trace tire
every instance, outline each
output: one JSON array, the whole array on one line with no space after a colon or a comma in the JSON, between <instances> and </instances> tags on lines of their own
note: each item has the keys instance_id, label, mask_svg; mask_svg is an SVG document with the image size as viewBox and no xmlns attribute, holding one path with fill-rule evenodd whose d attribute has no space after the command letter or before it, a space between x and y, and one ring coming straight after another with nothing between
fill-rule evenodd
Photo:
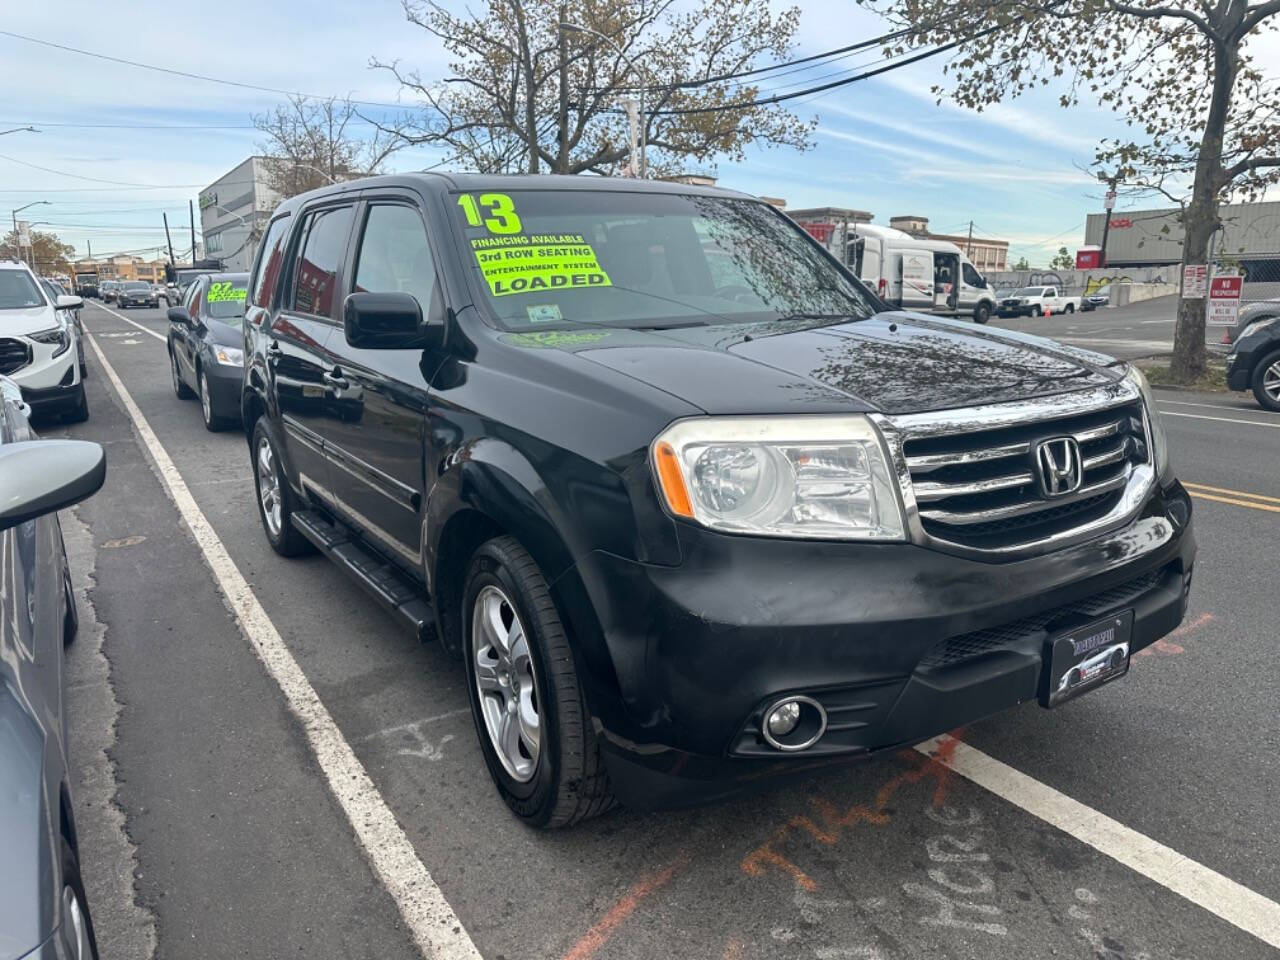
<instances>
[{"instance_id":1,"label":"tire","mask_svg":"<svg viewBox=\"0 0 1280 960\"><path fill-rule=\"evenodd\" d=\"M1255 366L1251 379L1252 390L1259 405L1268 410L1280 412L1280 349L1264 356Z\"/></svg>"},{"instance_id":2,"label":"tire","mask_svg":"<svg viewBox=\"0 0 1280 960\"><path fill-rule=\"evenodd\" d=\"M1068 303L1065 308L1065 313L1069 314L1073 314L1075 312L1075 308L1074 304Z\"/></svg>"},{"instance_id":3,"label":"tire","mask_svg":"<svg viewBox=\"0 0 1280 960\"><path fill-rule=\"evenodd\" d=\"M528 825L540 828L560 828L595 817L613 807L614 800L575 668L569 641L538 565L513 537L499 536L480 546L470 561L462 599L463 647L471 709L485 762L498 791L512 812ZM532 728L536 722L537 746L531 749L526 732ZM499 750L499 739L514 742L516 749ZM486 692L482 694L477 677L485 678ZM506 654L499 647L506 641L512 642ZM502 737L503 729L515 734Z\"/></svg>"},{"instance_id":4,"label":"tire","mask_svg":"<svg viewBox=\"0 0 1280 960\"><path fill-rule=\"evenodd\" d=\"M76 960L98 960L98 951L94 929L76 855L66 837L60 837L63 887L61 901L63 921L59 935L63 936L68 949L59 952L58 956L67 956Z\"/></svg>"},{"instance_id":5,"label":"tire","mask_svg":"<svg viewBox=\"0 0 1280 960\"><path fill-rule=\"evenodd\" d=\"M70 576L69 567L64 572L64 594L66 606L63 624L63 647L69 647L74 641L78 633L79 622L74 591Z\"/></svg>"},{"instance_id":6,"label":"tire","mask_svg":"<svg viewBox=\"0 0 1280 960\"><path fill-rule=\"evenodd\" d=\"M297 500L284 473L279 455L279 445L264 416L255 423L251 445L251 461L255 483L255 499L264 531L271 546L280 556L291 557L313 552L313 545L292 525L291 516L297 509ZM264 477L269 470L270 479L265 480L271 495L269 499L264 498ZM262 454L264 444L269 451L269 457Z\"/></svg>"},{"instance_id":7,"label":"tire","mask_svg":"<svg viewBox=\"0 0 1280 960\"><path fill-rule=\"evenodd\" d=\"M984 325L989 321L991 314L991 305L985 302L981 302L975 308L973 318L976 324Z\"/></svg>"},{"instance_id":8,"label":"tire","mask_svg":"<svg viewBox=\"0 0 1280 960\"><path fill-rule=\"evenodd\" d=\"M200 401L203 421L207 430L211 432L220 432L228 426L227 418L215 415L212 410L212 398L209 391L207 377L203 369L198 369L198 394Z\"/></svg>"},{"instance_id":9,"label":"tire","mask_svg":"<svg viewBox=\"0 0 1280 960\"><path fill-rule=\"evenodd\" d=\"M63 415L64 422L75 423L81 423L86 422L89 418L89 409L87 399L87 395L83 381L79 384L76 406Z\"/></svg>"},{"instance_id":10,"label":"tire","mask_svg":"<svg viewBox=\"0 0 1280 960\"><path fill-rule=\"evenodd\" d=\"M1030 316L1037 318L1041 317L1043 314L1042 308L1038 305L1031 307Z\"/></svg>"},{"instance_id":11,"label":"tire","mask_svg":"<svg viewBox=\"0 0 1280 960\"><path fill-rule=\"evenodd\" d=\"M194 395L190 388L182 380L175 354L171 347L169 352L171 363L171 377L175 393L178 398L184 400L189 399Z\"/></svg>"}]
</instances>

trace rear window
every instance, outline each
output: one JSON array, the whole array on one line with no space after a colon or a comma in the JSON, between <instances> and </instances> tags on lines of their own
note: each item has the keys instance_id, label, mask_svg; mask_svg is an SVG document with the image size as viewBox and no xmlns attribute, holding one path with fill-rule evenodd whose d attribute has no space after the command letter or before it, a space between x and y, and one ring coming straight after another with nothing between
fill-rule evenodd
<instances>
[{"instance_id":1,"label":"rear window","mask_svg":"<svg viewBox=\"0 0 1280 960\"><path fill-rule=\"evenodd\" d=\"M25 270L2 270L0 274L0 309L26 309L45 305L45 300L37 285Z\"/></svg>"},{"instance_id":2,"label":"rear window","mask_svg":"<svg viewBox=\"0 0 1280 960\"><path fill-rule=\"evenodd\" d=\"M875 311L874 301L798 227L761 202L716 196L612 191L519 190L508 193L460 193L453 196L454 221L470 254L468 265L493 317L506 329L570 327L577 323L644 328L775 320L800 314L862 319Z\"/></svg>"}]
</instances>

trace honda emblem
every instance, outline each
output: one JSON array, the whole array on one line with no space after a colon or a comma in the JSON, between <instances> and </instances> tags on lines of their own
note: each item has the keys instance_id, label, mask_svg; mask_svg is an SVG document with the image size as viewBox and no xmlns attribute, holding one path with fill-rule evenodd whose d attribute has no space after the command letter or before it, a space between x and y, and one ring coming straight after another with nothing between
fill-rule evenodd
<instances>
[{"instance_id":1,"label":"honda emblem","mask_svg":"<svg viewBox=\"0 0 1280 960\"><path fill-rule=\"evenodd\" d=\"M1061 497L1076 491L1081 487L1083 479L1083 465L1079 445L1074 437L1067 436L1040 441L1034 446L1034 463L1041 496L1047 499Z\"/></svg>"}]
</instances>

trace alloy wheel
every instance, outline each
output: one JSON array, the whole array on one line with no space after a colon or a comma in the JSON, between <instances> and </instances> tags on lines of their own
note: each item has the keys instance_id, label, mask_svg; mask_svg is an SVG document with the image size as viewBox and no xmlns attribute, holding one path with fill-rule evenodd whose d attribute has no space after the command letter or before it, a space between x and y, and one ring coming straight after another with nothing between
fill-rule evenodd
<instances>
[{"instance_id":1,"label":"alloy wheel","mask_svg":"<svg viewBox=\"0 0 1280 960\"><path fill-rule=\"evenodd\" d=\"M1263 374L1262 383L1262 388L1265 393L1275 401L1280 403L1280 359L1271 364Z\"/></svg>"},{"instance_id":2,"label":"alloy wheel","mask_svg":"<svg viewBox=\"0 0 1280 960\"><path fill-rule=\"evenodd\" d=\"M64 940L71 952L71 957L75 960L92 960L93 952L90 942L87 923L79 899L74 889L69 885L64 887L62 895L64 922L65 928L63 932Z\"/></svg>"},{"instance_id":3,"label":"alloy wheel","mask_svg":"<svg viewBox=\"0 0 1280 960\"><path fill-rule=\"evenodd\" d=\"M273 448L268 438L264 436L258 439L256 455L257 474L259 497L264 519L272 537L279 538L282 528L282 505L279 480L275 465Z\"/></svg>"},{"instance_id":4,"label":"alloy wheel","mask_svg":"<svg viewBox=\"0 0 1280 960\"><path fill-rule=\"evenodd\" d=\"M211 399L205 374L202 370L198 379L198 383L200 398L204 419L206 424L211 424L213 421L213 416L211 404Z\"/></svg>"},{"instance_id":5,"label":"alloy wheel","mask_svg":"<svg viewBox=\"0 0 1280 960\"><path fill-rule=\"evenodd\" d=\"M511 601L500 588L486 584L476 596L471 625L471 653L477 692L486 730L497 757L509 776L521 783L529 782L537 772L542 730L535 671L525 628Z\"/></svg>"}]
</instances>

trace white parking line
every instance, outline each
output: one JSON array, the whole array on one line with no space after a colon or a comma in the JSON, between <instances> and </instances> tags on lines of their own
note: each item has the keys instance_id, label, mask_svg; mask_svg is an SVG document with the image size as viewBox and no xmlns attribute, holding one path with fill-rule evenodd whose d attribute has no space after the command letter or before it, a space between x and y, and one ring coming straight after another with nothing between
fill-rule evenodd
<instances>
[{"instance_id":1,"label":"white parking line","mask_svg":"<svg viewBox=\"0 0 1280 960\"><path fill-rule=\"evenodd\" d=\"M137 322L126 317L120 313L108 307L103 304L95 303L91 305L106 312L111 315L137 328L143 332L167 343L167 337Z\"/></svg>"},{"instance_id":2,"label":"white parking line","mask_svg":"<svg viewBox=\"0 0 1280 960\"><path fill-rule=\"evenodd\" d=\"M1273 947L1280 948L1280 905L1207 867L971 747L944 735L916 748L985 789L1108 856ZM937 755L943 743L950 742L947 749Z\"/></svg>"},{"instance_id":3,"label":"white parking line","mask_svg":"<svg viewBox=\"0 0 1280 960\"><path fill-rule=\"evenodd\" d=\"M235 616L242 631L281 690L290 709L302 727L318 763L353 830L369 864L394 901L421 954L433 960L481 960L481 956L365 770L197 504L176 467L93 336L87 329L86 337L152 459L166 491L184 519Z\"/></svg>"},{"instance_id":4,"label":"white parking line","mask_svg":"<svg viewBox=\"0 0 1280 960\"><path fill-rule=\"evenodd\" d=\"M1165 404L1209 408L1245 413L1256 413L1263 414L1262 410L1249 407L1234 406L1223 404L1206 403L1202 402L1179 401L1165 398L1162 396L1157 398L1157 404Z\"/></svg>"}]
</instances>

